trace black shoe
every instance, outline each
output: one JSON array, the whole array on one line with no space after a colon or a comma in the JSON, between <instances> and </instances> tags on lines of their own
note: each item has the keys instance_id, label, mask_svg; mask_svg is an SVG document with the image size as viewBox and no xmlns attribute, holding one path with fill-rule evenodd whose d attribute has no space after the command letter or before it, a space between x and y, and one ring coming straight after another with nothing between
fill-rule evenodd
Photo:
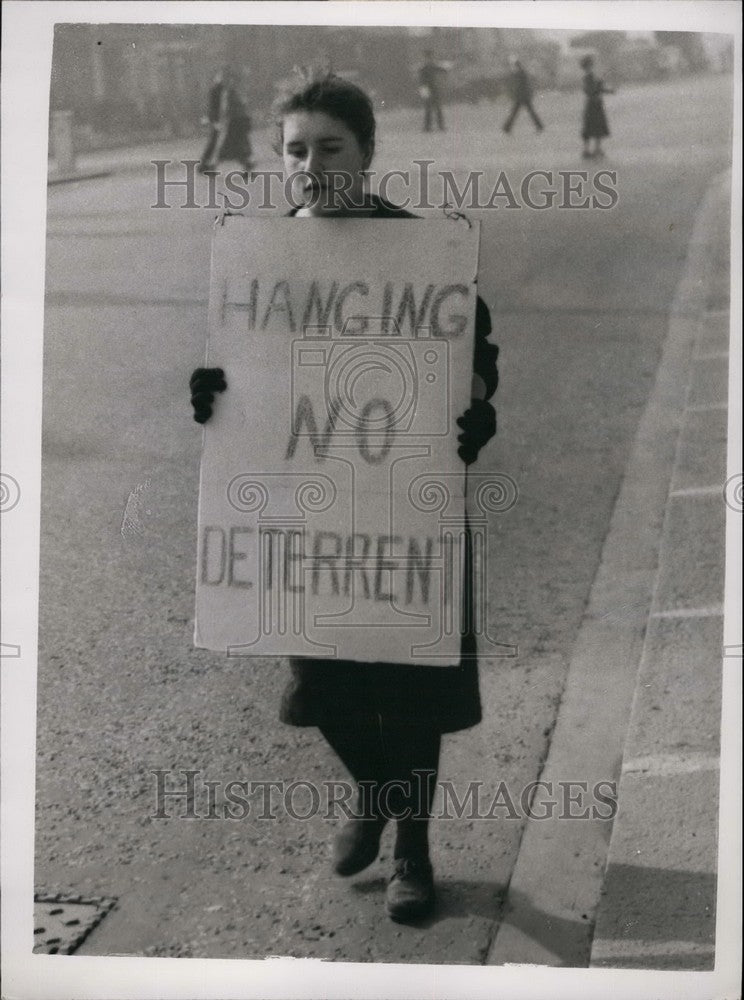
<instances>
[{"instance_id":1,"label":"black shoe","mask_svg":"<svg viewBox=\"0 0 744 1000\"><path fill-rule=\"evenodd\" d=\"M419 859L404 858L395 860L395 870L387 888L386 899L386 910L392 920L403 922L424 917L433 910L435 903L435 894L432 865L428 859Z\"/></svg>"},{"instance_id":2,"label":"black shoe","mask_svg":"<svg viewBox=\"0 0 744 1000\"><path fill-rule=\"evenodd\" d=\"M335 838L333 850L333 867L336 874L346 877L353 875L367 868L376 858L379 852L380 842L385 823L385 819L354 818L349 821Z\"/></svg>"}]
</instances>

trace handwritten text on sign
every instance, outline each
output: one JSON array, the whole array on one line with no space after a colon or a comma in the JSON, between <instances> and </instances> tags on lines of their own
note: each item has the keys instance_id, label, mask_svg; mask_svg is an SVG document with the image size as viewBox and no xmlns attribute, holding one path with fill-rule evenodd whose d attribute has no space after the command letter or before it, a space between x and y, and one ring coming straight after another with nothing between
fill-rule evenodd
<instances>
[{"instance_id":1,"label":"handwritten text on sign","mask_svg":"<svg viewBox=\"0 0 744 1000\"><path fill-rule=\"evenodd\" d=\"M205 428L200 487L196 645L248 655L287 655L446 665L459 662L464 548L464 469L457 455L457 418L470 402L479 231L450 221L281 219L269 221L230 216L214 230L210 296L208 364L224 368L228 385Z\"/></svg>"}]
</instances>

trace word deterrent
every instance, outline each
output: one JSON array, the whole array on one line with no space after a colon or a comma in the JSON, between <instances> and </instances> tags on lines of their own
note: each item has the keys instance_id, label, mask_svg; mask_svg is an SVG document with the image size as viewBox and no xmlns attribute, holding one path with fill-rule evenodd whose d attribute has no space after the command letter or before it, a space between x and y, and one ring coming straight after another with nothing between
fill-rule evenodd
<instances>
[{"instance_id":1,"label":"word deterrent","mask_svg":"<svg viewBox=\"0 0 744 1000\"><path fill-rule=\"evenodd\" d=\"M326 530L304 534L296 529L261 528L257 539L253 526L206 526L202 530L200 552L200 581L202 585L252 588L258 579L264 592L278 587L289 593L348 595L353 591L355 595L370 600L407 604L430 602L432 573L453 565L453 538L435 554L434 540L383 534L375 535L357 532L346 535ZM401 594L394 593L392 573L397 573L395 580L401 584Z\"/></svg>"}]
</instances>

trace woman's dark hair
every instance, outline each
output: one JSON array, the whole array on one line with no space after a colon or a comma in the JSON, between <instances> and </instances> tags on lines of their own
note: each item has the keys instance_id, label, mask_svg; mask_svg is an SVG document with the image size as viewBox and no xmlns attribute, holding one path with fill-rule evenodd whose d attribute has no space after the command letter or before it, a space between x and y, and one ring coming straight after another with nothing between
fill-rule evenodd
<instances>
[{"instance_id":1,"label":"woman's dark hair","mask_svg":"<svg viewBox=\"0 0 744 1000\"><path fill-rule=\"evenodd\" d=\"M331 73L325 72L318 73L304 69L297 72L297 83L294 88L282 93L272 107L272 121L274 129L273 149L281 156L283 141L283 123L286 115L296 112L322 112L340 121L353 132L361 148L368 151L370 158L374 154L376 125L373 106L369 96L359 86Z\"/></svg>"}]
</instances>

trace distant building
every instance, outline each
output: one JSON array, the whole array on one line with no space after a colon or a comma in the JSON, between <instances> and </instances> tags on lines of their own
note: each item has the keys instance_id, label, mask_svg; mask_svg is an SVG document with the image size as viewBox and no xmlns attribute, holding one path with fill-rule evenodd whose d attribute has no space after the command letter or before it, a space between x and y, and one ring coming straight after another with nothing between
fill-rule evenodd
<instances>
[{"instance_id":1,"label":"distant building","mask_svg":"<svg viewBox=\"0 0 744 1000\"><path fill-rule=\"evenodd\" d=\"M659 45L676 47L681 53L684 66L688 71L694 72L709 69L709 63L704 42L704 35L700 33L671 31L654 31L656 41Z\"/></svg>"},{"instance_id":2,"label":"distant building","mask_svg":"<svg viewBox=\"0 0 744 1000\"><path fill-rule=\"evenodd\" d=\"M72 109L82 145L98 145L108 137L142 134L189 134L197 128L210 78L219 65L224 53L224 27L197 25L84 25L62 24L56 26L50 92L50 109Z\"/></svg>"},{"instance_id":3,"label":"distant building","mask_svg":"<svg viewBox=\"0 0 744 1000\"><path fill-rule=\"evenodd\" d=\"M505 95L510 56L518 56L538 87L580 85L579 54L589 51L597 55L603 70L617 80L662 78L677 72L732 68L733 53L730 38L682 32L582 32L441 26L411 27L375 26L267 25L59 24L55 31L50 97L51 110L73 110L77 150L171 136L195 137L206 109L207 93L217 71L227 63L234 69L254 122L259 125L282 83L290 82L294 65L324 65L366 87L379 110L418 102L417 73L425 49L431 49L437 59L452 64L445 81L450 100L496 99Z\"/></svg>"},{"instance_id":4,"label":"distant building","mask_svg":"<svg viewBox=\"0 0 744 1000\"><path fill-rule=\"evenodd\" d=\"M220 67L228 63L236 72L250 111L259 123L276 95L278 83L291 77L295 65L325 65L337 72L360 80L382 107L413 101L416 67L420 59L420 43L403 27L380 27L241 25L146 25L124 24L86 25L64 24L56 26L50 96L51 110L73 110L78 148L111 144L152 136L194 135L205 112L209 86ZM447 46L463 34L448 29Z\"/></svg>"}]
</instances>

